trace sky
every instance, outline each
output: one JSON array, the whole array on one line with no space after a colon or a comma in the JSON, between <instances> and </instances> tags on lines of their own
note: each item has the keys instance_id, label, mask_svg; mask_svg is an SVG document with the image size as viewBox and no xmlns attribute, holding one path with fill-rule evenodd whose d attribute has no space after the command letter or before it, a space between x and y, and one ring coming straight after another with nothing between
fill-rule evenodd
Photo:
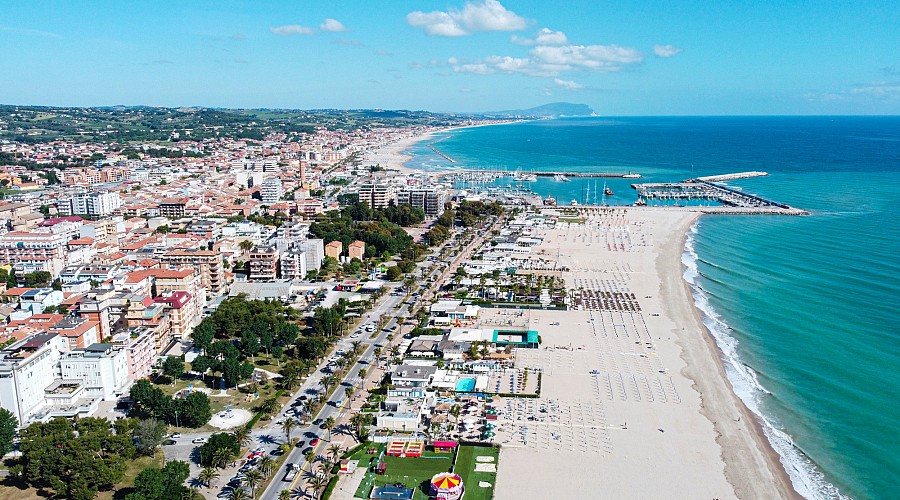
<instances>
[{"instance_id":1,"label":"sky","mask_svg":"<svg viewBox=\"0 0 900 500\"><path fill-rule=\"evenodd\" d=\"M374 108L464 112L521 109L552 102L586 103L600 115L733 115L900 114L900 1L825 2L821 1L737 0L720 1L484 0L203 1L78 1L4 0L0 25L0 104L90 106L122 105L195 106L238 108Z\"/></svg>"}]
</instances>

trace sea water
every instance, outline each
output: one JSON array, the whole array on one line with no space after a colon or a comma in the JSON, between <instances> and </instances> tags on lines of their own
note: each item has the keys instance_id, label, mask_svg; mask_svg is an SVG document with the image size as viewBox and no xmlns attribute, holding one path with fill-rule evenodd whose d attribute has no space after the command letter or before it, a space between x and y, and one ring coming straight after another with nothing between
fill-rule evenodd
<instances>
[{"instance_id":1,"label":"sea water","mask_svg":"<svg viewBox=\"0 0 900 500\"><path fill-rule=\"evenodd\" d=\"M457 130L440 135L436 147L455 160L454 164L433 153L425 142L412 147L408 166L433 170L461 168L499 170L640 173L643 179L573 179L569 183L546 177L522 184L538 194L555 197L560 204L632 204L636 198L631 183L678 181L694 176L765 170L770 176L728 182L733 187L811 211L810 217L760 216L703 216L690 231L683 257L684 274L704 321L721 349L726 372L737 394L761 420L763 429L797 490L806 498L896 498L900 464L900 266L900 117L671 117L667 118L588 118L549 120ZM602 196L603 187L610 187L614 196ZM494 185L518 183L505 177Z\"/></svg>"}]
</instances>

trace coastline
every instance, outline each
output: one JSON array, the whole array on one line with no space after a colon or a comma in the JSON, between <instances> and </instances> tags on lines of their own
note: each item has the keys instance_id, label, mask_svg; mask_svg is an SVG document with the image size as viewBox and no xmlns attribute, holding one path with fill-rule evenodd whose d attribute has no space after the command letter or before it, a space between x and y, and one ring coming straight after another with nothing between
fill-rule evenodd
<instances>
[{"instance_id":1,"label":"coastline","mask_svg":"<svg viewBox=\"0 0 900 500\"><path fill-rule=\"evenodd\" d=\"M585 442L580 446L558 445L559 437L542 442L542 434L529 429L526 442L516 442L517 431L503 435L495 498L576 498L593 487L595 475L570 474L573 462L602 475L603 488L594 498L797 498L790 481L754 418L731 389L721 361L687 288L681 259L688 230L701 214L693 212L643 209L581 209L586 220L534 231L543 241L533 252L533 258L555 258L571 270L562 273L571 296L587 290L632 294L639 310L581 306L565 311L530 311L529 328L539 330L545 342L536 352L520 348L516 354L516 364L543 371L540 403L574 407L586 419L568 426L548 426ZM522 484L521 476L527 470L532 482ZM561 476L569 479L564 487L553 480ZM527 428L548 425L528 422Z\"/></svg>"},{"instance_id":2,"label":"coastline","mask_svg":"<svg viewBox=\"0 0 900 500\"><path fill-rule=\"evenodd\" d=\"M404 175L415 173L422 173L432 176L440 175L440 173L423 171L407 167L406 163L414 157L403 152L418 143L432 138L437 134L466 129L525 122L526 120L511 121L491 123L485 123L448 127L434 130L424 133L402 138L391 143L365 153L362 161L373 165L378 164L387 169L392 169Z\"/></svg>"},{"instance_id":3,"label":"coastline","mask_svg":"<svg viewBox=\"0 0 900 500\"><path fill-rule=\"evenodd\" d=\"M685 251L688 234L701 217L700 212L685 221L677 231L677 242L670 245L660 257L661 274L669 274L669 280L680 280L680 286L673 284L668 285L671 301L681 301L689 307L691 328L701 333L702 343L714 361L718 376L713 383L707 378L690 377L696 382L700 381L699 389L701 393L720 392L713 385L725 384L726 392L719 395L718 408L711 408L708 399L702 405L702 413L713 423L717 433L717 441L722 448L722 457L726 465L726 476L740 498L753 498L753 486L761 481L769 481L775 486L780 498L798 499L803 498L794 488L790 477L782 464L782 458L773 447L765 434L759 419L739 398L725 372L723 354L711 333L702 320L702 311L698 308L690 290L690 286L683 276L685 267L680 259ZM732 406L740 414L740 422L749 423L749 426L731 425L739 423L732 420L713 420L724 410L730 410ZM699 360L687 358L685 372L689 377L697 370L691 366ZM691 352L700 355L701 346L695 345L695 349L685 348L682 357L689 357ZM666 265L663 259L676 262L677 273L672 269L663 270ZM743 428L750 432L738 432ZM756 453L744 453L749 449Z\"/></svg>"}]
</instances>

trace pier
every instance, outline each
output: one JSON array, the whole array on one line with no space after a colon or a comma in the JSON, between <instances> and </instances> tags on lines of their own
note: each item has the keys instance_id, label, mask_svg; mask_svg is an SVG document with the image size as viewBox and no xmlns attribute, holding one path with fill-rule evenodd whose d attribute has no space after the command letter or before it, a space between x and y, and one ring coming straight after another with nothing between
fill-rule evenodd
<instances>
[{"instance_id":1,"label":"pier","mask_svg":"<svg viewBox=\"0 0 900 500\"><path fill-rule=\"evenodd\" d=\"M436 143L430 143L432 144L428 144L428 146L431 150L451 163L456 163L456 161L452 158L445 154L439 150L433 145Z\"/></svg>"},{"instance_id":2,"label":"pier","mask_svg":"<svg viewBox=\"0 0 900 500\"><path fill-rule=\"evenodd\" d=\"M761 176L769 174L762 172L746 172L742 173L696 178L674 183L645 183L632 185L641 199L691 199L717 201L723 205L714 207L682 207L690 210L708 213L753 214L809 215L806 211L715 183L711 180L717 181Z\"/></svg>"}]
</instances>

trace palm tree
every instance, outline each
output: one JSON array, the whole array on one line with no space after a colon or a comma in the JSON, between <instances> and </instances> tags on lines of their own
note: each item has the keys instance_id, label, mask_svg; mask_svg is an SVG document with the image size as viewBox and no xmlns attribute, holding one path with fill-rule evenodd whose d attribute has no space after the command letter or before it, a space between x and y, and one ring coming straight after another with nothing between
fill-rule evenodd
<instances>
[{"instance_id":1,"label":"palm tree","mask_svg":"<svg viewBox=\"0 0 900 500\"><path fill-rule=\"evenodd\" d=\"M360 341L353 341L352 343L351 341L351 346L353 354L356 355L360 353L361 352L363 343Z\"/></svg>"},{"instance_id":2,"label":"palm tree","mask_svg":"<svg viewBox=\"0 0 900 500\"><path fill-rule=\"evenodd\" d=\"M269 455L265 455L258 461L257 467L266 479L273 471L275 466L275 462L273 458Z\"/></svg>"},{"instance_id":3,"label":"palm tree","mask_svg":"<svg viewBox=\"0 0 900 500\"><path fill-rule=\"evenodd\" d=\"M312 464L316 457L315 451L312 449L308 449L304 454L306 461L311 463Z\"/></svg>"},{"instance_id":4,"label":"palm tree","mask_svg":"<svg viewBox=\"0 0 900 500\"><path fill-rule=\"evenodd\" d=\"M284 490L280 491L278 496L279 500L290 500L291 498L291 491L289 490Z\"/></svg>"},{"instance_id":5,"label":"palm tree","mask_svg":"<svg viewBox=\"0 0 900 500\"><path fill-rule=\"evenodd\" d=\"M233 455L230 449L224 448L216 449L211 460L213 466L221 468L225 468L229 462L233 459Z\"/></svg>"},{"instance_id":6,"label":"palm tree","mask_svg":"<svg viewBox=\"0 0 900 500\"><path fill-rule=\"evenodd\" d=\"M327 485L327 481L322 475L317 475L307 480L307 484L313 489L313 493L312 498L314 499L319 498L319 492L323 487Z\"/></svg>"},{"instance_id":7,"label":"palm tree","mask_svg":"<svg viewBox=\"0 0 900 500\"><path fill-rule=\"evenodd\" d=\"M211 482L216 479L218 479L220 475L217 470L213 467L204 467L200 473L198 478L200 482L204 484L208 487L211 487Z\"/></svg>"},{"instance_id":8,"label":"palm tree","mask_svg":"<svg viewBox=\"0 0 900 500\"><path fill-rule=\"evenodd\" d=\"M251 438L250 433L250 429L245 426L239 426L232 431L232 435L242 448L249 444Z\"/></svg>"},{"instance_id":9,"label":"palm tree","mask_svg":"<svg viewBox=\"0 0 900 500\"><path fill-rule=\"evenodd\" d=\"M365 379L365 378L367 374L367 369L365 368L360 368L358 372L359 376L361 379Z\"/></svg>"},{"instance_id":10,"label":"palm tree","mask_svg":"<svg viewBox=\"0 0 900 500\"><path fill-rule=\"evenodd\" d=\"M242 240L239 244L239 248L245 253L252 249L255 245L249 240Z\"/></svg>"},{"instance_id":11,"label":"palm tree","mask_svg":"<svg viewBox=\"0 0 900 500\"><path fill-rule=\"evenodd\" d=\"M351 398L354 392L354 389L351 387L345 387L345 396L347 399Z\"/></svg>"},{"instance_id":12,"label":"palm tree","mask_svg":"<svg viewBox=\"0 0 900 500\"><path fill-rule=\"evenodd\" d=\"M263 479L263 474L259 470L255 469L249 469L245 474L243 481L243 483L251 489L251 497L255 497L255 489Z\"/></svg>"},{"instance_id":13,"label":"palm tree","mask_svg":"<svg viewBox=\"0 0 900 500\"><path fill-rule=\"evenodd\" d=\"M280 382L282 387L287 390L292 391L296 387L298 383L300 378L298 373L293 371L283 374Z\"/></svg>"},{"instance_id":14,"label":"palm tree","mask_svg":"<svg viewBox=\"0 0 900 500\"><path fill-rule=\"evenodd\" d=\"M230 493L227 498L229 500L250 500L251 498L246 491L242 488L234 488Z\"/></svg>"},{"instance_id":15,"label":"palm tree","mask_svg":"<svg viewBox=\"0 0 900 500\"><path fill-rule=\"evenodd\" d=\"M329 417L325 419L324 426L325 428L328 432L328 439L330 442L331 438L331 432L332 430L335 426L336 422L334 418L333 417Z\"/></svg>"},{"instance_id":16,"label":"palm tree","mask_svg":"<svg viewBox=\"0 0 900 500\"><path fill-rule=\"evenodd\" d=\"M288 418L281 424L281 428L285 433L287 442L291 442L291 433L292 429L296 426L296 421L292 418Z\"/></svg>"},{"instance_id":17,"label":"palm tree","mask_svg":"<svg viewBox=\"0 0 900 500\"><path fill-rule=\"evenodd\" d=\"M327 453L332 463L337 463L344 450L342 448L339 444L332 444L327 448Z\"/></svg>"}]
</instances>

